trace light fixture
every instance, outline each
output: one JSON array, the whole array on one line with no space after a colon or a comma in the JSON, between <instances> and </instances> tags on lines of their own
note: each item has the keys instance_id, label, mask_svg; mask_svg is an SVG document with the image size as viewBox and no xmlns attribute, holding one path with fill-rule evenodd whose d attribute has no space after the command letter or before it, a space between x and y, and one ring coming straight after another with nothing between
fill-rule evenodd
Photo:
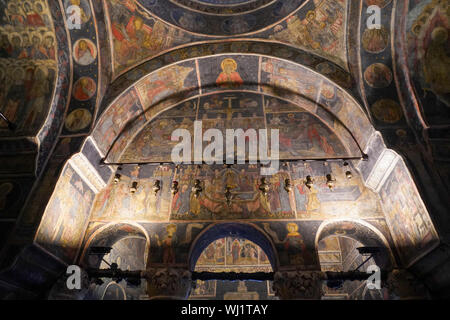
<instances>
[{"instance_id":1,"label":"light fixture","mask_svg":"<svg viewBox=\"0 0 450 320\"><path fill-rule=\"evenodd\" d=\"M293 187L292 188L291 180L287 178L286 180L285 178L285 183L284 188L288 193L292 191Z\"/></svg>"},{"instance_id":2,"label":"light fixture","mask_svg":"<svg viewBox=\"0 0 450 320\"><path fill-rule=\"evenodd\" d=\"M327 174L326 177L327 181L326 183L330 190L332 190L335 186L336 179L333 179L332 175L331 174Z\"/></svg>"},{"instance_id":3,"label":"light fixture","mask_svg":"<svg viewBox=\"0 0 450 320\"><path fill-rule=\"evenodd\" d=\"M346 173L345 174L347 179L350 180L353 178L352 172L350 171L346 171Z\"/></svg>"},{"instance_id":4,"label":"light fixture","mask_svg":"<svg viewBox=\"0 0 450 320\"><path fill-rule=\"evenodd\" d=\"M196 179L194 182L194 187L192 188L192 192L193 192L195 197L198 198L200 194L203 190L201 186L201 184L200 180Z\"/></svg>"},{"instance_id":5,"label":"light fixture","mask_svg":"<svg viewBox=\"0 0 450 320\"><path fill-rule=\"evenodd\" d=\"M135 182L132 182L132 186L130 188L130 192L131 194L135 194L137 191L138 182L137 181L133 181Z\"/></svg>"},{"instance_id":6,"label":"light fixture","mask_svg":"<svg viewBox=\"0 0 450 320\"><path fill-rule=\"evenodd\" d=\"M161 190L160 180L155 180L154 184L152 189L155 195Z\"/></svg>"},{"instance_id":7,"label":"light fixture","mask_svg":"<svg viewBox=\"0 0 450 320\"><path fill-rule=\"evenodd\" d=\"M268 183L266 178L264 177L262 178L261 179L261 183L259 187L259 189L262 193L264 196L268 196L267 195L270 189L270 187Z\"/></svg>"},{"instance_id":8,"label":"light fixture","mask_svg":"<svg viewBox=\"0 0 450 320\"><path fill-rule=\"evenodd\" d=\"M309 174L306 178L305 182L306 188L307 186L310 190L313 187L314 183L312 178Z\"/></svg>"},{"instance_id":9,"label":"light fixture","mask_svg":"<svg viewBox=\"0 0 450 320\"><path fill-rule=\"evenodd\" d=\"M349 180L351 180L353 177L352 172L348 169L347 169L345 173L346 178ZM348 162L344 162L343 166L344 164L344 168L345 167L347 168L349 166Z\"/></svg>"},{"instance_id":10,"label":"light fixture","mask_svg":"<svg viewBox=\"0 0 450 320\"><path fill-rule=\"evenodd\" d=\"M176 181L174 181L172 182L171 191L172 195L173 195L177 194L179 190L178 185L180 184Z\"/></svg>"},{"instance_id":11,"label":"light fixture","mask_svg":"<svg viewBox=\"0 0 450 320\"><path fill-rule=\"evenodd\" d=\"M114 179L114 184L116 184L120 182L121 178L121 174L117 173L116 172Z\"/></svg>"}]
</instances>

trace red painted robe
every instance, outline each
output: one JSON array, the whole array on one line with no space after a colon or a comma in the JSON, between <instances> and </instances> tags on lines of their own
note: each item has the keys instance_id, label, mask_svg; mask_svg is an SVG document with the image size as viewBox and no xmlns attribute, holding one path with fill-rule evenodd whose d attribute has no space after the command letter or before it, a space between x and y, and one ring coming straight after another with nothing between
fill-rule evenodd
<instances>
[{"instance_id":1,"label":"red painted robe","mask_svg":"<svg viewBox=\"0 0 450 320\"><path fill-rule=\"evenodd\" d=\"M40 15L34 12L27 15L27 24L28 26L39 27L45 27L45 24L43 20Z\"/></svg>"},{"instance_id":2,"label":"red painted robe","mask_svg":"<svg viewBox=\"0 0 450 320\"><path fill-rule=\"evenodd\" d=\"M238 72L233 72L229 75L224 72L222 72L219 76L216 81L216 84L221 87L238 87L242 85L243 81L241 77Z\"/></svg>"}]
</instances>

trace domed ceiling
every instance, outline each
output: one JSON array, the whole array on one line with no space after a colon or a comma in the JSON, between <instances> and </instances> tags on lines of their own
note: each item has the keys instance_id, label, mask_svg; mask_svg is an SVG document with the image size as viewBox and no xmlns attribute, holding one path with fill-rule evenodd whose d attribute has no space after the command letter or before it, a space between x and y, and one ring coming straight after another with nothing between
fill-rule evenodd
<instances>
[{"instance_id":1,"label":"domed ceiling","mask_svg":"<svg viewBox=\"0 0 450 320\"><path fill-rule=\"evenodd\" d=\"M192 55L191 51L199 50L191 47L208 41L212 42L208 48L202 49L205 54L213 54L221 44L217 43L231 37L242 39L264 40L264 44L281 44L311 52L332 62L347 70L347 61L346 28L348 0L330 1L307 1L303 0L287 1L282 0L228 1L203 1L181 0L172 1L150 0L131 1L127 0L114 0L105 2L109 25L115 78L124 72L144 61L155 57L173 49L183 48L182 57ZM279 50L277 56L289 56L288 49ZM260 46L257 52L268 53L267 49Z\"/></svg>"},{"instance_id":2,"label":"domed ceiling","mask_svg":"<svg viewBox=\"0 0 450 320\"><path fill-rule=\"evenodd\" d=\"M159 17L169 23L179 27L185 30L201 34L216 35L236 35L256 31L271 25L284 18L307 1L303 0L284 1L282 0L255 0L251 1L237 0L224 1L208 0L198 1L192 0L159 1L157 0L140 0L139 3Z\"/></svg>"}]
</instances>

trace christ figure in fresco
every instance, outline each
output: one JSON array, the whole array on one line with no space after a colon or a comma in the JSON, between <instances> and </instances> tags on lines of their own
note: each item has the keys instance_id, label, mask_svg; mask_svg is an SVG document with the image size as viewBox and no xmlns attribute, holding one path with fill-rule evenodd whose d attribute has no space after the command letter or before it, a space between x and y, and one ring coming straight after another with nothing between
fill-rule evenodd
<instances>
[{"instance_id":1,"label":"christ figure in fresco","mask_svg":"<svg viewBox=\"0 0 450 320\"><path fill-rule=\"evenodd\" d=\"M240 75L237 71L237 64L235 60L230 58L227 58L222 61L221 65L222 71L216 81L216 83L219 87L226 88L235 88L240 86L244 83Z\"/></svg>"}]
</instances>

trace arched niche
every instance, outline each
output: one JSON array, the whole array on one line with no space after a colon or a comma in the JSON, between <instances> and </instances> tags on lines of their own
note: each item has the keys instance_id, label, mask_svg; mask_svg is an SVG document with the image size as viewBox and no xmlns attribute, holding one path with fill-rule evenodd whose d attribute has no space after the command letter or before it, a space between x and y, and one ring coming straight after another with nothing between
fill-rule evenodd
<instances>
[{"instance_id":1,"label":"arched niche","mask_svg":"<svg viewBox=\"0 0 450 320\"><path fill-rule=\"evenodd\" d=\"M143 254L141 263L137 263L145 267L147 261L147 257L149 253L150 243L150 239L146 230L138 224L133 222L125 223L116 222L118 223L110 223L98 229L91 235L89 237L85 243L79 261L84 265L93 268L98 268L102 266L102 257L94 256L89 256L89 249L96 246L105 247L112 247L121 240L133 238L145 240L145 248Z\"/></svg>"},{"instance_id":2,"label":"arched niche","mask_svg":"<svg viewBox=\"0 0 450 320\"><path fill-rule=\"evenodd\" d=\"M319 249L319 242L329 237L336 236L349 238L357 241L365 247L376 247L380 248L380 252L374 256L375 263L383 270L391 270L395 264L393 255L389 244L384 235L378 229L366 222L361 220L345 219L332 220L324 221L319 227L315 239L315 247L317 252Z\"/></svg>"},{"instance_id":3,"label":"arched niche","mask_svg":"<svg viewBox=\"0 0 450 320\"><path fill-rule=\"evenodd\" d=\"M266 234L255 225L247 223L217 223L219 224L214 224L202 231L192 243L190 248L188 262L190 271L194 271L197 261L204 250L213 242L219 239L231 236L233 237L246 239L252 241L262 249L268 258L273 270L276 271L279 265L277 253L273 243Z\"/></svg>"}]
</instances>

